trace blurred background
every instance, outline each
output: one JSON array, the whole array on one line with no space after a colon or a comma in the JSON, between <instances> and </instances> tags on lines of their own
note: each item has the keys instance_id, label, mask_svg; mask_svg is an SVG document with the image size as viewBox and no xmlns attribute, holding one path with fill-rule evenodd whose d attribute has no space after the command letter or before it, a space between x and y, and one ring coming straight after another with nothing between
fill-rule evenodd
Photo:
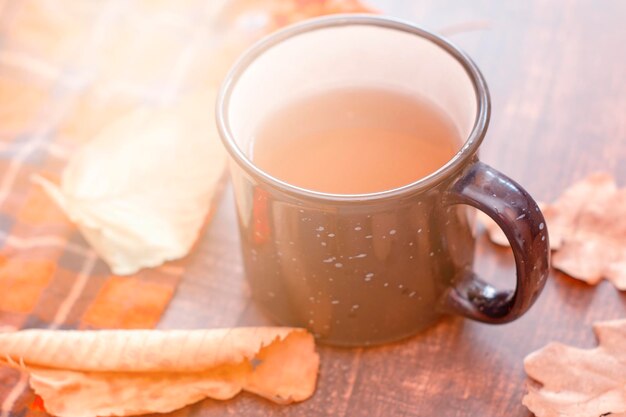
<instances>
[{"instance_id":1,"label":"blurred background","mask_svg":"<svg viewBox=\"0 0 626 417\"><path fill-rule=\"evenodd\" d=\"M107 1L87 2L79 0L6 0L0 4L0 152L6 157L15 136L37 132L42 141L53 144L60 152L90 138L100 127L137 105L160 105L188 92L215 88L236 56L255 39L291 22L322 14L372 9L406 19L446 35L468 52L482 69L490 86L494 104L490 138L483 148L483 158L510 167L507 173L521 181L531 173L518 160L533 161L545 168L545 188L531 186L539 198L548 198L552 187L566 185L572 171L592 169L602 160L601 167L625 174L617 159L624 154L623 144L619 150L603 148L607 135L624 136L624 80L623 43L626 38L624 1L609 0L599 3L588 1L478 1L370 0L360 4L353 0L315 0ZM586 156L562 165L558 160L583 151ZM54 141L42 138L54 130Z\"/></svg>"}]
</instances>

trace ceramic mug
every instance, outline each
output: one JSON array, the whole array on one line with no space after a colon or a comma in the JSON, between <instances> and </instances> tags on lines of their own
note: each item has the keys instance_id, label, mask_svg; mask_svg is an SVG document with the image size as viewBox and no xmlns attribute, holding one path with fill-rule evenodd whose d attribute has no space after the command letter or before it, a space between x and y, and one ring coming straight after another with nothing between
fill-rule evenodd
<instances>
[{"instance_id":1,"label":"ceramic mug","mask_svg":"<svg viewBox=\"0 0 626 417\"><path fill-rule=\"evenodd\" d=\"M477 153L486 132L491 107L485 80L471 59L448 41L413 24L386 17L367 15L339 15L302 22L269 36L248 50L231 70L218 96L217 117L220 134L231 158L231 175L237 206L244 266L254 299L280 324L305 327L323 342L340 345L364 345L382 343L409 336L435 322L442 314L451 313L488 323L506 323L523 315L535 301L545 284L549 266L548 236L543 215L529 193L508 177L478 160ZM339 195L306 190L274 178L255 166L250 154L255 128L275 110L304 93L332 86L386 86L429 98L448 114L466 140L452 159L435 172L400 188L364 195ZM510 241L518 270L515 290L497 290L472 272L475 245L468 205L483 211L496 221Z\"/></svg>"}]
</instances>

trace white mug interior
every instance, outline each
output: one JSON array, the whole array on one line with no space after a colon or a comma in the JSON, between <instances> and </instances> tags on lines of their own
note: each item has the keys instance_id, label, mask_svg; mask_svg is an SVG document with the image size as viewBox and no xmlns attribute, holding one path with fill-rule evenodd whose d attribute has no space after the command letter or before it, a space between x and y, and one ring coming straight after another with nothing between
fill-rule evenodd
<instances>
[{"instance_id":1,"label":"white mug interior","mask_svg":"<svg viewBox=\"0 0 626 417\"><path fill-rule=\"evenodd\" d=\"M299 33L273 45L257 56L239 76L232 88L229 104L225 111L236 146L250 159L254 138L254 131L269 115L301 96L338 87L364 87L386 88L416 95L436 105L451 118L462 139L468 139L476 122L478 102L473 81L463 64L441 46L431 40L409 32L388 27L367 24L356 23L340 26L319 27Z\"/></svg>"}]
</instances>

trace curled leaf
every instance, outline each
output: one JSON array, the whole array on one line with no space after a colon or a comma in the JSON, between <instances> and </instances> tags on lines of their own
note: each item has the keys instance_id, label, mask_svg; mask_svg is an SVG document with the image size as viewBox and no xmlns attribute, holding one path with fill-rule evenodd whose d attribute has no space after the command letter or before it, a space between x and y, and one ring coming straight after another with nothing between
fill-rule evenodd
<instances>
[{"instance_id":1,"label":"curled leaf","mask_svg":"<svg viewBox=\"0 0 626 417\"><path fill-rule=\"evenodd\" d=\"M523 404L527 407L538 417L595 417L609 415L626 415L626 409L626 332L626 319L594 324L594 330L600 345L593 349L581 349L557 343L552 343L526 357L524 364L527 375L543 386L539 388L531 385L527 394L523 399Z\"/></svg>"},{"instance_id":2,"label":"curled leaf","mask_svg":"<svg viewBox=\"0 0 626 417\"><path fill-rule=\"evenodd\" d=\"M149 330L127 331L61 331L31 330L9 333L0 333L0 362L24 370L30 374L30 385L42 399L48 412L61 417L127 416L140 414L169 412L206 398L226 400L245 390L282 404L305 400L314 393L319 363L312 336L303 329L285 328L235 328L231 329L162 331Z\"/></svg>"},{"instance_id":3,"label":"curled leaf","mask_svg":"<svg viewBox=\"0 0 626 417\"><path fill-rule=\"evenodd\" d=\"M183 257L188 253L197 237L210 207L210 203L225 167L226 158L214 125L212 105L214 96L211 94L204 98L194 97L171 107L159 109L139 109L127 115L105 129L72 157L64 171L59 187L40 175L33 178L78 226L85 238L117 275L132 274L141 268L157 266L166 261Z\"/></svg>"}]
</instances>

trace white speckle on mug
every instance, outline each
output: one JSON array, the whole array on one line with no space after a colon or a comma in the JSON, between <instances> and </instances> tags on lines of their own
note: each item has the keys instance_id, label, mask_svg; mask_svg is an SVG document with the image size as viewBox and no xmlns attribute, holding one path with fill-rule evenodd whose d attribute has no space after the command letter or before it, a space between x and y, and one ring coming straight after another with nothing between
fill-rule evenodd
<instances>
[{"instance_id":1,"label":"white speckle on mug","mask_svg":"<svg viewBox=\"0 0 626 417\"><path fill-rule=\"evenodd\" d=\"M327 244L328 243L324 242L319 243L322 245L320 246L327 246Z\"/></svg>"},{"instance_id":2,"label":"white speckle on mug","mask_svg":"<svg viewBox=\"0 0 626 417\"><path fill-rule=\"evenodd\" d=\"M322 226L320 226L316 228L316 231L320 231L320 232L325 230L326 229Z\"/></svg>"},{"instance_id":3,"label":"white speckle on mug","mask_svg":"<svg viewBox=\"0 0 626 417\"><path fill-rule=\"evenodd\" d=\"M335 237L335 234L333 233L329 233L327 236L331 238Z\"/></svg>"},{"instance_id":4,"label":"white speckle on mug","mask_svg":"<svg viewBox=\"0 0 626 417\"><path fill-rule=\"evenodd\" d=\"M314 320L312 319L311 319L307 322L311 325L315 324L314 323Z\"/></svg>"},{"instance_id":5,"label":"white speckle on mug","mask_svg":"<svg viewBox=\"0 0 626 417\"><path fill-rule=\"evenodd\" d=\"M434 252L430 252L429 256L433 257L435 254Z\"/></svg>"},{"instance_id":6,"label":"white speckle on mug","mask_svg":"<svg viewBox=\"0 0 626 417\"><path fill-rule=\"evenodd\" d=\"M374 273L370 272L365 275L365 281L369 281L374 277Z\"/></svg>"},{"instance_id":7,"label":"white speckle on mug","mask_svg":"<svg viewBox=\"0 0 626 417\"><path fill-rule=\"evenodd\" d=\"M389 285L388 281L387 283L386 281L383 285L384 287L388 287Z\"/></svg>"},{"instance_id":8,"label":"white speckle on mug","mask_svg":"<svg viewBox=\"0 0 626 417\"><path fill-rule=\"evenodd\" d=\"M409 241L409 246L413 246L414 244L415 243L411 241L410 243Z\"/></svg>"},{"instance_id":9,"label":"white speckle on mug","mask_svg":"<svg viewBox=\"0 0 626 417\"><path fill-rule=\"evenodd\" d=\"M409 259L413 259L414 257L415 256L411 255L410 254Z\"/></svg>"},{"instance_id":10,"label":"white speckle on mug","mask_svg":"<svg viewBox=\"0 0 626 417\"><path fill-rule=\"evenodd\" d=\"M365 238L367 239L371 239L374 237L371 235L366 235Z\"/></svg>"},{"instance_id":11,"label":"white speckle on mug","mask_svg":"<svg viewBox=\"0 0 626 417\"><path fill-rule=\"evenodd\" d=\"M338 268L344 267L343 266L343 264L338 262L339 263L335 263L335 267Z\"/></svg>"},{"instance_id":12,"label":"white speckle on mug","mask_svg":"<svg viewBox=\"0 0 626 417\"><path fill-rule=\"evenodd\" d=\"M545 236L546 235L542 236L541 241L545 241Z\"/></svg>"},{"instance_id":13,"label":"white speckle on mug","mask_svg":"<svg viewBox=\"0 0 626 417\"><path fill-rule=\"evenodd\" d=\"M325 263L329 263L333 262L336 258L335 257L332 257L325 259L321 262Z\"/></svg>"},{"instance_id":14,"label":"white speckle on mug","mask_svg":"<svg viewBox=\"0 0 626 417\"><path fill-rule=\"evenodd\" d=\"M332 299L331 304L335 305L339 304L339 300L333 300Z\"/></svg>"},{"instance_id":15,"label":"white speckle on mug","mask_svg":"<svg viewBox=\"0 0 626 417\"><path fill-rule=\"evenodd\" d=\"M543 230L545 226L543 222L539 224L539 230Z\"/></svg>"},{"instance_id":16,"label":"white speckle on mug","mask_svg":"<svg viewBox=\"0 0 626 417\"><path fill-rule=\"evenodd\" d=\"M358 259L367 257L367 254L363 253L353 256L352 256L347 259Z\"/></svg>"},{"instance_id":17,"label":"white speckle on mug","mask_svg":"<svg viewBox=\"0 0 626 417\"><path fill-rule=\"evenodd\" d=\"M315 301L315 297L311 296L309 297L309 301L314 302Z\"/></svg>"},{"instance_id":18,"label":"white speckle on mug","mask_svg":"<svg viewBox=\"0 0 626 417\"><path fill-rule=\"evenodd\" d=\"M398 284L398 288L400 289L404 288L404 285L402 284Z\"/></svg>"},{"instance_id":19,"label":"white speckle on mug","mask_svg":"<svg viewBox=\"0 0 626 417\"><path fill-rule=\"evenodd\" d=\"M390 235L394 235L398 232L394 229L391 229L389 232Z\"/></svg>"},{"instance_id":20,"label":"white speckle on mug","mask_svg":"<svg viewBox=\"0 0 626 417\"><path fill-rule=\"evenodd\" d=\"M421 233L422 232L422 228L419 228L417 231L417 233Z\"/></svg>"},{"instance_id":21,"label":"white speckle on mug","mask_svg":"<svg viewBox=\"0 0 626 417\"><path fill-rule=\"evenodd\" d=\"M351 308L353 309L351 310L357 310L360 306L358 304L354 304Z\"/></svg>"},{"instance_id":22,"label":"white speckle on mug","mask_svg":"<svg viewBox=\"0 0 626 417\"><path fill-rule=\"evenodd\" d=\"M361 226L357 226L353 229L356 231L358 231L362 230L362 227Z\"/></svg>"},{"instance_id":23,"label":"white speckle on mug","mask_svg":"<svg viewBox=\"0 0 626 417\"><path fill-rule=\"evenodd\" d=\"M416 295L416 291L413 291L409 293L408 296L410 297L414 297Z\"/></svg>"}]
</instances>

